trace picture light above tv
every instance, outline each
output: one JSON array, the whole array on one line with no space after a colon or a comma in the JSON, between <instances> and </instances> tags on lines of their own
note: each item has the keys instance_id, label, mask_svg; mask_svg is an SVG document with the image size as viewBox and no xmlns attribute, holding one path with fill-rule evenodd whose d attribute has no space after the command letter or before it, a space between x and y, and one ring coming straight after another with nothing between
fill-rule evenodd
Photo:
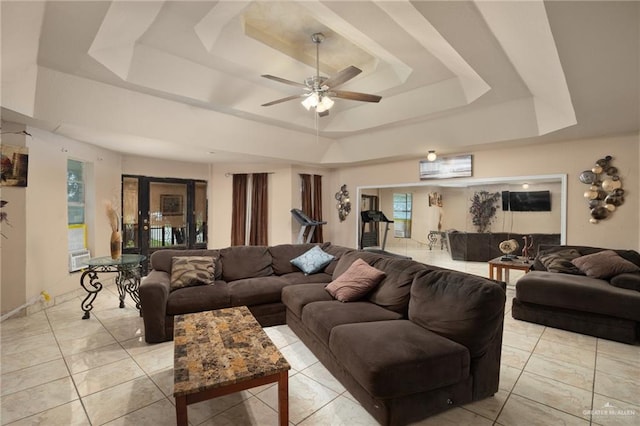
<instances>
[{"instance_id":1,"label":"picture light above tv","mask_svg":"<svg viewBox=\"0 0 640 426\"><path fill-rule=\"evenodd\" d=\"M551 211L551 198L550 191L538 191L518 192L502 191L502 209L505 211L521 211L534 212Z\"/></svg>"}]
</instances>

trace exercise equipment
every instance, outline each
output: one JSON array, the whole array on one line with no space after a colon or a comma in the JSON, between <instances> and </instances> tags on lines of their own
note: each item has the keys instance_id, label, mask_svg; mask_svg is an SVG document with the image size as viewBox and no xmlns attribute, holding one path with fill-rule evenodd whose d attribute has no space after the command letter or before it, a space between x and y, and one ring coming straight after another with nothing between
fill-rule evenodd
<instances>
[{"instance_id":1,"label":"exercise equipment","mask_svg":"<svg viewBox=\"0 0 640 426\"><path fill-rule=\"evenodd\" d=\"M386 224L381 249L384 252L386 244L389 227L389 224L394 223L394 221L387 218L383 212L378 210L360 211L362 221L360 245L360 249L377 245L378 227L378 223L382 222ZM366 225L371 223L374 223L374 230L366 233Z\"/></svg>"},{"instance_id":2,"label":"exercise equipment","mask_svg":"<svg viewBox=\"0 0 640 426\"><path fill-rule=\"evenodd\" d=\"M382 211L372 210L367 211L361 211L362 226L361 231L360 248L370 252L403 259L411 260L411 257L385 251L388 232L390 224L395 222L387 218ZM380 248L375 248L377 243L378 229L378 224L382 222L386 224L382 245ZM369 232L365 231L367 225L373 223L374 230Z\"/></svg>"},{"instance_id":3,"label":"exercise equipment","mask_svg":"<svg viewBox=\"0 0 640 426\"><path fill-rule=\"evenodd\" d=\"M316 226L323 225L327 223L326 221L320 221L309 218L308 216L299 209L293 208L291 211L292 216L299 222L301 226L297 239L297 244L307 243L311 242ZM304 234L308 227L309 229L306 240L306 242L304 238Z\"/></svg>"}]
</instances>

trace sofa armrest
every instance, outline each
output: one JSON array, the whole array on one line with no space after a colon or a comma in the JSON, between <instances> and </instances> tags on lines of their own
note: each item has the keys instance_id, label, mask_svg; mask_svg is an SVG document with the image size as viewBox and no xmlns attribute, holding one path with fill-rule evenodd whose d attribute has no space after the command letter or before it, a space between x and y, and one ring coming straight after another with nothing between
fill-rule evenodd
<instances>
[{"instance_id":1,"label":"sofa armrest","mask_svg":"<svg viewBox=\"0 0 640 426\"><path fill-rule=\"evenodd\" d=\"M148 343L156 343L163 342L170 339L166 334L165 327L167 303L170 290L170 277L169 273L163 271L151 270L147 276L142 281L139 288L139 293L145 329L145 341Z\"/></svg>"}]
</instances>

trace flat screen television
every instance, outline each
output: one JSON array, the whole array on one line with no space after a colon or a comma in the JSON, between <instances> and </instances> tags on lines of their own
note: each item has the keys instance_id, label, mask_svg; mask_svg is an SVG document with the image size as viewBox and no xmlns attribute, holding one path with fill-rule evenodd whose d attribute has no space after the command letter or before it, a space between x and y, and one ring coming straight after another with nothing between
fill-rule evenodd
<instances>
[{"instance_id":1,"label":"flat screen television","mask_svg":"<svg viewBox=\"0 0 640 426\"><path fill-rule=\"evenodd\" d=\"M503 210L520 211L551 211L551 198L550 191L539 191L517 192L503 191L502 196L503 206Z\"/></svg>"}]
</instances>

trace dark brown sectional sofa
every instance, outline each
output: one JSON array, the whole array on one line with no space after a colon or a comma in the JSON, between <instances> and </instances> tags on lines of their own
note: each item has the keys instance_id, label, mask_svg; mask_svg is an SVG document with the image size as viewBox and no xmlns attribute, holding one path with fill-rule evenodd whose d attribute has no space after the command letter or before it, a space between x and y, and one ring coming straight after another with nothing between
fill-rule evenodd
<instances>
[{"instance_id":1,"label":"dark brown sectional sofa","mask_svg":"<svg viewBox=\"0 0 640 426\"><path fill-rule=\"evenodd\" d=\"M383 425L407 424L452 407L489 397L498 390L505 296L504 284L460 272L446 270L412 261L324 243L320 247L337 258L320 273L305 275L289 262L306 251L314 244L261 247L240 246L217 250L178 251L166 250L154 253L151 258L152 270L139 287L147 342L171 340L174 315L233 306L247 305L258 321L264 326L287 323L305 344L362 405ZM362 299L345 303L334 299L325 289L326 284L344 273L358 257L385 274L385 279ZM208 255L216 258L216 282L212 285L190 287L169 291L170 258L178 255Z\"/></svg>"},{"instance_id":2,"label":"dark brown sectional sofa","mask_svg":"<svg viewBox=\"0 0 640 426\"><path fill-rule=\"evenodd\" d=\"M453 260L485 262L503 255L499 248L499 244L503 241L511 239L516 239L522 248L524 244L523 236L532 237L533 244L529 252L533 254L538 252L538 247L542 245L557 245L561 243L561 238L560 234L520 234L500 232L494 233L481 233L463 232L452 230L446 232L449 249ZM519 255L521 250L514 253Z\"/></svg>"},{"instance_id":3,"label":"dark brown sectional sofa","mask_svg":"<svg viewBox=\"0 0 640 426\"><path fill-rule=\"evenodd\" d=\"M541 246L532 271L520 278L516 284L516 295L513 300L512 313L513 318L603 338L632 344L640 342L640 274L626 274L606 280L582 275L547 271L544 265L539 260L539 256L551 254L569 249L575 249L583 256L609 249L581 246L556 245L558 246ZM623 258L640 266L640 254L632 250L614 250ZM625 288L616 286L619 280Z\"/></svg>"}]
</instances>

